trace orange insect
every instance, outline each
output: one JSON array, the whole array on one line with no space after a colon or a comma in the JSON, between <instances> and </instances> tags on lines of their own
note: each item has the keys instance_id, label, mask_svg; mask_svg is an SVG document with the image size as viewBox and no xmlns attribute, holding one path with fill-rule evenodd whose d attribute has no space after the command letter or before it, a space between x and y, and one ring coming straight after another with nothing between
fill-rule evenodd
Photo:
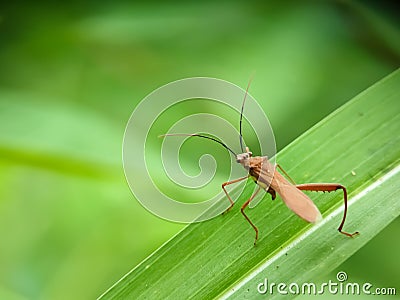
<instances>
[{"instance_id":1,"label":"orange insect","mask_svg":"<svg viewBox=\"0 0 400 300\"><path fill-rule=\"evenodd\" d=\"M342 220L338 228L339 232L347 236L352 237L360 233L359 232L349 233L342 230L344 225L347 213L347 191L345 187L338 183L317 183L295 184L279 164L273 165L269 160L267 156L252 156L252 153L247 146L244 152L242 130L242 120L244 107L250 84L249 81L242 105L241 110L239 129L240 129L240 145L242 150L242 154L237 154L224 143L212 137L200 134L168 134L162 135L159 137L170 136L185 136L206 138L215 141L224 147L234 155L237 161L248 171L248 175L222 184L222 188L231 204L225 212L229 211L234 205L233 201L225 188L228 185L252 178L258 187L254 194L241 206L241 212L246 219L255 231L255 237L254 246L258 239L258 229L246 214L245 209L262 188L271 195L273 201L276 197L276 193L278 193L286 205L301 218L310 223L315 223L321 220L322 216L318 209L309 197L301 191L315 191L330 192L342 189L344 196L344 212ZM292 182L290 182L282 175L275 170L277 166Z\"/></svg>"}]
</instances>

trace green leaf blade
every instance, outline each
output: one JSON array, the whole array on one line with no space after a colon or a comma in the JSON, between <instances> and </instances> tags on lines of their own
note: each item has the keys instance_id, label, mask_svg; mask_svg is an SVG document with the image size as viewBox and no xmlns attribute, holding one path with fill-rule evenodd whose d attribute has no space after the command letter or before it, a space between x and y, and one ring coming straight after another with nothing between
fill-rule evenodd
<instances>
[{"instance_id":1,"label":"green leaf blade","mask_svg":"<svg viewBox=\"0 0 400 300\"><path fill-rule=\"evenodd\" d=\"M345 239L340 235L331 235L342 216L343 210L341 206L324 218L324 221L305 232L292 242L275 254L273 259L265 262L240 281L229 291L221 296L222 300L228 298L234 299L253 298L261 296L257 289L258 284L264 282L266 278L271 282L296 283L300 286L311 279L325 273L327 269L333 269L339 266L346 258L350 256L371 239L382 229L374 225L378 223L385 227L400 214L400 206L394 186L400 181L400 165L395 168L355 196L350 206L353 219L362 220L358 223L348 220L348 227L357 226L363 229L360 236L354 239ZM275 289L275 293L269 294L271 290L267 291L270 300L281 296ZM386 210L388 204L392 213L384 214L378 213ZM369 201L375 199L384 198L388 201Z\"/></svg>"},{"instance_id":2,"label":"green leaf blade","mask_svg":"<svg viewBox=\"0 0 400 300\"><path fill-rule=\"evenodd\" d=\"M236 298L262 296L257 293L257 284L267 277L276 282L304 282L319 274L331 271L366 243L400 214L400 207L395 198L395 187L399 180L400 139L398 134L400 127L400 71L397 70L359 95L309 130L278 154L277 160L296 182L340 182L349 189L349 211L344 230L349 232L360 231L361 235L353 239L341 235L336 230L342 218L343 204L343 195L340 191L328 194L316 193L308 194L322 212L324 219L319 225L308 224L290 212L279 198L271 203L269 196L254 209L248 210L248 215L260 230L260 238L256 247L253 246L254 232L240 213L240 205L250 194L253 186L248 187L239 202L230 213L205 222L189 225L102 295L102 299L114 299L132 297L143 299L167 298L176 299L208 299L222 296Z\"/></svg>"}]
</instances>

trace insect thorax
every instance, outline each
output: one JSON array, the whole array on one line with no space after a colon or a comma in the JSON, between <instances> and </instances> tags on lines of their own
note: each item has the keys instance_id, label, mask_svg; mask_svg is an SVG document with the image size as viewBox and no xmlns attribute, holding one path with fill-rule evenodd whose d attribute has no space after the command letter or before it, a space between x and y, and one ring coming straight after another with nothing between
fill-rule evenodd
<instances>
[{"instance_id":1,"label":"insect thorax","mask_svg":"<svg viewBox=\"0 0 400 300\"><path fill-rule=\"evenodd\" d=\"M274 167L269 161L267 156L263 156L263 157L258 156L256 157L251 157L249 160L249 166L248 170L250 175L259 185L263 187L265 186L269 186L270 183L272 179L274 172Z\"/></svg>"}]
</instances>

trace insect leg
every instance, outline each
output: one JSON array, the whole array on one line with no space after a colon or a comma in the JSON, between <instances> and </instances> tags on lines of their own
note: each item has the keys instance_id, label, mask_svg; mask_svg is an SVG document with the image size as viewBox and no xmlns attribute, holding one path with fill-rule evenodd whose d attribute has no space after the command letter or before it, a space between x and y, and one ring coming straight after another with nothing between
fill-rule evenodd
<instances>
[{"instance_id":1,"label":"insect leg","mask_svg":"<svg viewBox=\"0 0 400 300\"><path fill-rule=\"evenodd\" d=\"M225 188L225 186L235 183L239 182L248 178L248 176L246 176L244 177L230 181L226 182L222 184L222 188L231 204L225 211L223 214L227 212L234 206L234 202L229 195Z\"/></svg>"},{"instance_id":2,"label":"insect leg","mask_svg":"<svg viewBox=\"0 0 400 300\"><path fill-rule=\"evenodd\" d=\"M254 244L255 246L258 239L258 228L256 227L245 213L244 210L254 198L257 195L261 188L259 185L257 189L254 193L242 206L241 208L241 212L244 216L246 219L250 224L252 226L256 233L255 242L254 240Z\"/></svg>"},{"instance_id":3,"label":"insect leg","mask_svg":"<svg viewBox=\"0 0 400 300\"><path fill-rule=\"evenodd\" d=\"M277 168L279 168L285 176L289 179L292 184L296 185L296 183L294 181L287 173L279 164L276 164Z\"/></svg>"},{"instance_id":4,"label":"insect leg","mask_svg":"<svg viewBox=\"0 0 400 300\"><path fill-rule=\"evenodd\" d=\"M350 233L343 231L342 230L342 229L344 225L347 213L347 191L345 187L343 185L335 183L311 183L307 184L302 184L296 185L297 188L301 190L311 191L315 191L330 192L335 191L341 189L343 190L344 198L344 212L342 220L338 228L339 232L350 237L352 237L359 234L359 232Z\"/></svg>"}]
</instances>

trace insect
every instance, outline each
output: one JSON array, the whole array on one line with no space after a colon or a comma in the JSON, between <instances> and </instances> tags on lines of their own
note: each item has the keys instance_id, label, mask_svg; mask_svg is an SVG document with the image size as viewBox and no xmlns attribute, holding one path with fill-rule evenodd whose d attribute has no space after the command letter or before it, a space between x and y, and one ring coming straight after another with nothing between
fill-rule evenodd
<instances>
[{"instance_id":1,"label":"insect","mask_svg":"<svg viewBox=\"0 0 400 300\"><path fill-rule=\"evenodd\" d=\"M239 125L239 140L242 153L237 154L224 143L215 138L201 134L164 134L159 137L172 136L181 136L198 137L208 139L218 143L224 147L236 158L236 162L242 165L247 170L248 175L222 184L222 188L230 203L230 205L224 213L229 211L234 205L234 203L226 189L226 186L243 181L250 177L258 186L256 190L253 194L241 207L241 212L245 218L255 231L255 237L254 244L255 246L259 235L259 230L246 214L245 210L262 188L270 194L273 201L276 197L277 192L285 204L295 213L301 218L310 223L316 223L323 218L317 207L307 195L301 191L312 191L331 192L339 190L343 190L344 206L344 211L342 220L338 228L339 232L347 236L352 237L360 233L359 232L349 233L342 230L346 219L347 211L347 191L345 187L338 183L317 183L295 184L294 182L279 164L272 164L269 160L267 156L254 156L248 147L243 147L242 125L243 113L248 90L251 82L249 81L242 104ZM277 167L288 179L287 179L280 173L276 171Z\"/></svg>"}]
</instances>

